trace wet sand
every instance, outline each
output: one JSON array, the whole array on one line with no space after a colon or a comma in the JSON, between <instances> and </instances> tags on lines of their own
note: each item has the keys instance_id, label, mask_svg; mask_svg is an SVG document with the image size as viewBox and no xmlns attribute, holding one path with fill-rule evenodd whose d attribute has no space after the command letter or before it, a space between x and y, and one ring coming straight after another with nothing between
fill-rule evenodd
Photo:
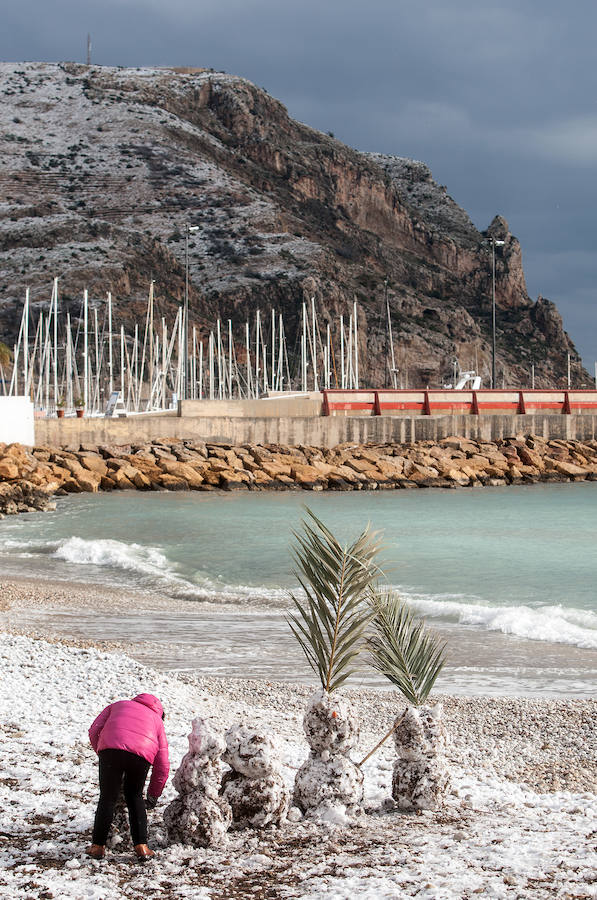
<instances>
[{"instance_id":1,"label":"wet sand","mask_svg":"<svg viewBox=\"0 0 597 900\"><path fill-rule=\"evenodd\" d=\"M313 677L286 623L284 609L174 599L157 593L115 589L108 586L10 577L0 580L0 625L10 632L122 650L140 662L162 669L195 672L201 675L262 678L309 683ZM588 697L597 693L597 651L526 639L465 626L433 621L430 625L442 634L448 645L447 663L437 686L440 692L462 695L553 696ZM387 689L387 681L366 667L352 682L353 686Z\"/></svg>"}]
</instances>

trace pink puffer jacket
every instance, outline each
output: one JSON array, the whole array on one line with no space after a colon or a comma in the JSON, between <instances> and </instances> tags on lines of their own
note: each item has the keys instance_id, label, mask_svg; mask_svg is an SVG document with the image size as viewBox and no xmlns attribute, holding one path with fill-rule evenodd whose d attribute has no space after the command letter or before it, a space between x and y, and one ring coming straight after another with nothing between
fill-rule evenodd
<instances>
[{"instance_id":1,"label":"pink puffer jacket","mask_svg":"<svg viewBox=\"0 0 597 900\"><path fill-rule=\"evenodd\" d=\"M96 754L105 749L120 749L129 751L147 760L153 766L152 775L147 793L155 799L160 796L166 783L169 772L168 744L162 719L163 707L158 698L150 694L140 694L133 699L115 702L104 709L94 721L89 730L90 741Z\"/></svg>"}]
</instances>

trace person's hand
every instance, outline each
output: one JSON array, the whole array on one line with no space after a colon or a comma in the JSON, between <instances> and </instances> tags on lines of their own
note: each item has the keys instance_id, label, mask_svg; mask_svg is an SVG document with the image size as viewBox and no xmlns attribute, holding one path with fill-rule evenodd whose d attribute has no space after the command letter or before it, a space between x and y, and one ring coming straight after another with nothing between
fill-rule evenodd
<instances>
[{"instance_id":1,"label":"person's hand","mask_svg":"<svg viewBox=\"0 0 597 900\"><path fill-rule=\"evenodd\" d=\"M146 809L154 809L156 806L157 802L157 798L147 795L145 802Z\"/></svg>"}]
</instances>

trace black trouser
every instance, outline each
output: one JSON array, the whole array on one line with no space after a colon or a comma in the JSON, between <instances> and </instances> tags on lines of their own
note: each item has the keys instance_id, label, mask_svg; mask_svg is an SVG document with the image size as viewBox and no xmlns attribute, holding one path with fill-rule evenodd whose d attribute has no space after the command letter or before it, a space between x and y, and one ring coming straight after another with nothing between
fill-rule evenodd
<instances>
[{"instance_id":1,"label":"black trouser","mask_svg":"<svg viewBox=\"0 0 597 900\"><path fill-rule=\"evenodd\" d=\"M105 845L113 819L115 805L122 787L128 810L130 827L133 845L147 843L147 815L142 792L150 765L145 759L129 751L117 749L106 749L99 752L99 774L100 796L95 817L92 840L94 844Z\"/></svg>"}]
</instances>

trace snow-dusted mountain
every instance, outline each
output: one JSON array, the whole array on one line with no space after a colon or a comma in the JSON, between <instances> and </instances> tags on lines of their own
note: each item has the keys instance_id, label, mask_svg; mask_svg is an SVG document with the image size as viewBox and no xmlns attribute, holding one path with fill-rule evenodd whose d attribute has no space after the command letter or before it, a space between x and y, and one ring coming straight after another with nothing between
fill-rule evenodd
<instances>
[{"instance_id":1,"label":"snow-dusted mountain","mask_svg":"<svg viewBox=\"0 0 597 900\"><path fill-rule=\"evenodd\" d=\"M266 313L273 307L283 312L292 353L302 299L316 297L321 325L345 312L358 300L363 380L381 384L386 381L385 293L387 284L398 366L410 384L438 383L457 357L464 369L474 365L487 373L491 342L491 235L506 242L496 255L496 299L498 310L498 372L504 370L507 383L527 383L531 363L535 364L538 384L564 377L567 351L578 360L553 304L541 298L534 304L526 292L519 244L498 216L485 234L477 231L467 215L433 179L425 164L402 158L360 153L292 119L280 103L246 80L205 69L122 69L72 64L0 63L0 339L12 343L27 285L35 303L48 303L53 276L59 276L61 302L77 314L84 287L98 300L111 290L121 322L142 319L150 279L154 281L160 314L172 317L184 294L187 224L198 228L189 235L190 321L208 331L219 315L240 325L259 308Z\"/></svg>"}]
</instances>

